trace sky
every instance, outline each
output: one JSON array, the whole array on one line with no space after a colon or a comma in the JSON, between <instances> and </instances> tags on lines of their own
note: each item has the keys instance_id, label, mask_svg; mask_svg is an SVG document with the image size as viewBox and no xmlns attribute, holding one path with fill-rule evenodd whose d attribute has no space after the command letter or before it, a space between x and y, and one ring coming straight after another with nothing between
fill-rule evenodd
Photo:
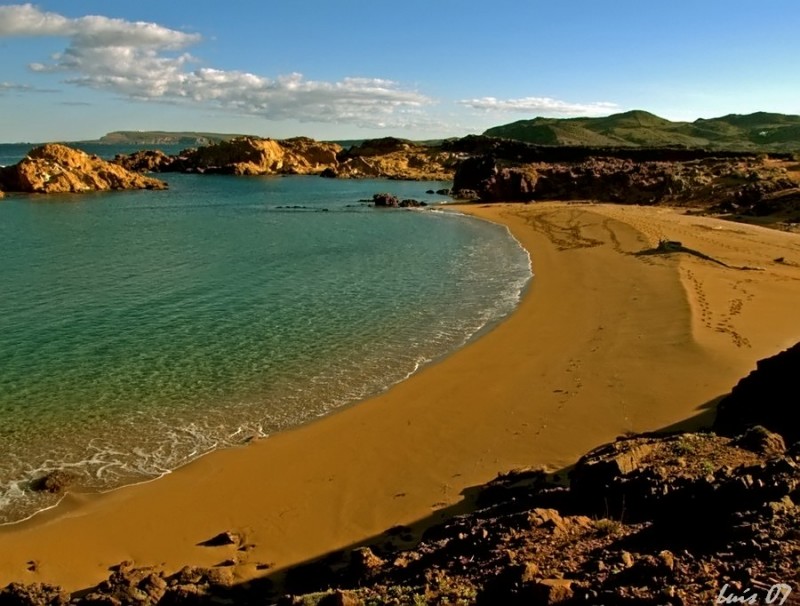
<instances>
[{"instance_id":1,"label":"sky","mask_svg":"<svg viewBox=\"0 0 800 606\"><path fill-rule=\"evenodd\" d=\"M249 134L277 138L305 135L318 139L354 139L389 136L424 139L480 133L488 127L534 117L602 116L639 108L675 121L763 111L800 114L800 4L795 0L672 0L666 3L643 0L403 0L233 0L226 3L208 0L139 0L135 3L98 0L44 0L33 4L0 2L0 143L93 139L113 130L182 130Z\"/></svg>"}]
</instances>

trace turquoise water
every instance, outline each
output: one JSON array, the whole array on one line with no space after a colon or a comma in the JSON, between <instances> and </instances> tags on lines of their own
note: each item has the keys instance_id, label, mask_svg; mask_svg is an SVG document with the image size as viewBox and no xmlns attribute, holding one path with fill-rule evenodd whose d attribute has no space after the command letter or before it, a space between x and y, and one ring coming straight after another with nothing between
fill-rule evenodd
<instances>
[{"instance_id":1,"label":"turquoise water","mask_svg":"<svg viewBox=\"0 0 800 606\"><path fill-rule=\"evenodd\" d=\"M448 186L441 183L327 180L316 177L244 178L169 174L170 190L163 192L129 192L53 197L13 196L0 203L0 237L4 250L0 264L0 522L16 521L54 503L55 497L30 492L29 481L48 471L65 467L78 475L83 489L101 490L161 475L206 452L292 427L383 390L413 373L419 366L457 348L478 331L511 312L531 274L528 256L504 228L445 212L372 209L357 201L380 191L434 201L424 190Z\"/></svg>"}]
</instances>

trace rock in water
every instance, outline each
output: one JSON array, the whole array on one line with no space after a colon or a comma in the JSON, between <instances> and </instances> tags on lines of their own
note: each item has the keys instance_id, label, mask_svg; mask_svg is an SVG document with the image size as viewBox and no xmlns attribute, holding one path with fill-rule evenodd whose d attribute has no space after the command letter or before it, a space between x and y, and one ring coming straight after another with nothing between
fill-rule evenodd
<instances>
[{"instance_id":1,"label":"rock in water","mask_svg":"<svg viewBox=\"0 0 800 606\"><path fill-rule=\"evenodd\" d=\"M387 193L379 193L373 195L373 202L376 207L398 207L400 203L397 197L391 194Z\"/></svg>"},{"instance_id":2,"label":"rock in water","mask_svg":"<svg viewBox=\"0 0 800 606\"><path fill-rule=\"evenodd\" d=\"M167 189L166 183L128 170L118 165L61 144L47 144L31 150L26 158L4 171L4 190L32 193L79 193L95 191L131 189Z\"/></svg>"},{"instance_id":3,"label":"rock in water","mask_svg":"<svg viewBox=\"0 0 800 606\"><path fill-rule=\"evenodd\" d=\"M77 480L77 476L72 472L64 470L55 470L33 481L31 487L34 491L47 492L54 494L61 494L72 484Z\"/></svg>"}]
</instances>

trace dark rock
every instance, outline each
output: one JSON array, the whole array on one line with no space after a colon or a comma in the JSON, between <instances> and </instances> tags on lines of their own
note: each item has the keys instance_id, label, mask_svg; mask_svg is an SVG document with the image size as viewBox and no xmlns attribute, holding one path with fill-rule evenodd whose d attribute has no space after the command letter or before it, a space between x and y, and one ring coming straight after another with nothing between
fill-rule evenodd
<instances>
[{"instance_id":1,"label":"dark rock","mask_svg":"<svg viewBox=\"0 0 800 606\"><path fill-rule=\"evenodd\" d=\"M398 206L402 208L414 208L418 207L423 206L423 203L415 199L404 199L399 202Z\"/></svg>"},{"instance_id":2,"label":"dark rock","mask_svg":"<svg viewBox=\"0 0 800 606\"><path fill-rule=\"evenodd\" d=\"M338 177L338 173L336 169L332 167L326 167L320 174L321 177L326 178L336 178Z\"/></svg>"},{"instance_id":3,"label":"dark rock","mask_svg":"<svg viewBox=\"0 0 800 606\"><path fill-rule=\"evenodd\" d=\"M26 585L18 583L11 583L0 591L0 606L67 606L70 601L70 595L59 587L52 585L37 583Z\"/></svg>"},{"instance_id":4,"label":"dark rock","mask_svg":"<svg viewBox=\"0 0 800 606\"><path fill-rule=\"evenodd\" d=\"M224 531L205 541L199 543L199 545L209 547L232 545L240 545L242 540L241 536L239 534L229 531Z\"/></svg>"},{"instance_id":5,"label":"dark rock","mask_svg":"<svg viewBox=\"0 0 800 606\"><path fill-rule=\"evenodd\" d=\"M176 161L175 157L168 156L159 150L143 150L128 154L117 154L114 158L113 162L128 170L138 172L168 172L172 163Z\"/></svg>"},{"instance_id":6,"label":"dark rock","mask_svg":"<svg viewBox=\"0 0 800 606\"><path fill-rule=\"evenodd\" d=\"M735 386L729 395L719 402L713 429L728 435L738 435L751 426L760 425L773 432L780 434L789 446L800 439L800 401L797 397L797 378L800 374L800 342L775 356L757 361L757 368Z\"/></svg>"},{"instance_id":7,"label":"dark rock","mask_svg":"<svg viewBox=\"0 0 800 606\"><path fill-rule=\"evenodd\" d=\"M72 472L58 469L51 472L35 480L31 484L31 488L36 491L43 492L48 492L54 494L62 494L71 485L77 480L78 476Z\"/></svg>"},{"instance_id":8,"label":"dark rock","mask_svg":"<svg viewBox=\"0 0 800 606\"><path fill-rule=\"evenodd\" d=\"M356 578L369 577L376 575L381 569L385 565L385 561L379 557L368 547L364 547L353 550L351 554L349 569L351 574L353 574Z\"/></svg>"},{"instance_id":9,"label":"dark rock","mask_svg":"<svg viewBox=\"0 0 800 606\"><path fill-rule=\"evenodd\" d=\"M400 202L397 197L391 194L387 193L379 193L373 195L372 202L377 207L398 207Z\"/></svg>"},{"instance_id":10,"label":"dark rock","mask_svg":"<svg viewBox=\"0 0 800 606\"><path fill-rule=\"evenodd\" d=\"M743 434L734 440L734 444L742 448L767 456L777 456L781 455L787 450L783 439L779 434L771 432L762 426L757 425L750 428Z\"/></svg>"},{"instance_id":11,"label":"dark rock","mask_svg":"<svg viewBox=\"0 0 800 606\"><path fill-rule=\"evenodd\" d=\"M461 189L459 190L454 190L453 197L459 200L476 200L480 198L479 194L475 190L467 189Z\"/></svg>"},{"instance_id":12,"label":"dark rock","mask_svg":"<svg viewBox=\"0 0 800 606\"><path fill-rule=\"evenodd\" d=\"M451 194L451 190L448 188L444 188L442 189L436 190L435 194L443 195L447 196ZM434 193L431 191L429 191L429 193Z\"/></svg>"}]
</instances>

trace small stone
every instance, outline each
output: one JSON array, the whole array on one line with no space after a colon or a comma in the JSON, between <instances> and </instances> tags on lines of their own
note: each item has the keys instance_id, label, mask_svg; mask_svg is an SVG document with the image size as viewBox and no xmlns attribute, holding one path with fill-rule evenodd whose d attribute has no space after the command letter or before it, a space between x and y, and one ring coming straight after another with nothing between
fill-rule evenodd
<instances>
[{"instance_id":1,"label":"small stone","mask_svg":"<svg viewBox=\"0 0 800 606\"><path fill-rule=\"evenodd\" d=\"M634 559L631 553L627 552L628 551L623 551L620 557L623 565L627 568L632 567L634 563Z\"/></svg>"},{"instance_id":2,"label":"small stone","mask_svg":"<svg viewBox=\"0 0 800 606\"><path fill-rule=\"evenodd\" d=\"M663 566L670 570L674 570L674 555L669 550L664 550L659 553L659 559Z\"/></svg>"},{"instance_id":3,"label":"small stone","mask_svg":"<svg viewBox=\"0 0 800 606\"><path fill-rule=\"evenodd\" d=\"M565 602L573 597L572 582L564 579L544 579L537 582L533 587L533 596L537 601L534 603L539 603L549 605L559 604Z\"/></svg>"},{"instance_id":4,"label":"small stone","mask_svg":"<svg viewBox=\"0 0 800 606\"><path fill-rule=\"evenodd\" d=\"M224 531L205 541L199 543L199 545L209 547L214 547L230 545L239 545L241 542L241 536L231 531Z\"/></svg>"},{"instance_id":5,"label":"small stone","mask_svg":"<svg viewBox=\"0 0 800 606\"><path fill-rule=\"evenodd\" d=\"M526 562L523 566L522 572L520 577L522 582L533 582L542 575L539 567L537 563L533 562Z\"/></svg>"},{"instance_id":6,"label":"small stone","mask_svg":"<svg viewBox=\"0 0 800 606\"><path fill-rule=\"evenodd\" d=\"M377 572L385 564L384 560L379 557L368 547L356 549L351 552L350 567L350 571L357 576L368 576Z\"/></svg>"}]
</instances>

